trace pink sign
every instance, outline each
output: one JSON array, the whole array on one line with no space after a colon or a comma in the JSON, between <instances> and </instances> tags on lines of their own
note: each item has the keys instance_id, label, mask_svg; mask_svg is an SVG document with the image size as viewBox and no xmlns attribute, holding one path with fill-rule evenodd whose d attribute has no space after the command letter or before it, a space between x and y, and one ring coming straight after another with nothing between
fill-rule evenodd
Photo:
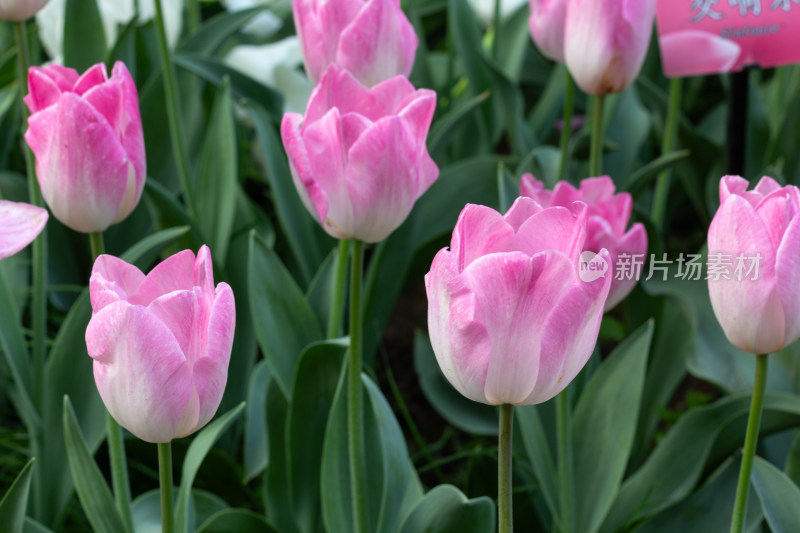
<instances>
[{"instance_id":1,"label":"pink sign","mask_svg":"<svg viewBox=\"0 0 800 533\"><path fill-rule=\"evenodd\" d=\"M657 0L657 21L662 59L666 77L676 77L736 71L748 66L770 67L792 63L800 63L800 0Z\"/></svg>"}]
</instances>

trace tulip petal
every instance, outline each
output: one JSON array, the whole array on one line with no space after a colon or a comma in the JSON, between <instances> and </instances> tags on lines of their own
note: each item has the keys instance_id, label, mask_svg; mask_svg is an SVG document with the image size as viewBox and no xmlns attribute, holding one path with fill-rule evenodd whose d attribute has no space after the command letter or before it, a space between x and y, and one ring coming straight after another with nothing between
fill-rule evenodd
<instances>
[{"instance_id":1,"label":"tulip petal","mask_svg":"<svg viewBox=\"0 0 800 533\"><path fill-rule=\"evenodd\" d=\"M63 92L67 90L71 89L71 85L66 88L62 88L45 69L38 67L31 67L28 76L28 94L23 98L26 104L32 114L40 111L56 103Z\"/></svg>"},{"instance_id":2,"label":"tulip petal","mask_svg":"<svg viewBox=\"0 0 800 533\"><path fill-rule=\"evenodd\" d=\"M786 322L784 346L788 346L800 338L800 216L795 216L789 225L777 250L775 267L777 288L777 292L781 299Z\"/></svg>"},{"instance_id":3,"label":"tulip petal","mask_svg":"<svg viewBox=\"0 0 800 533\"><path fill-rule=\"evenodd\" d=\"M427 137L436 106L436 93L429 90L422 89L414 93L412 101L400 111L399 116L405 120L412 134L415 138L423 140Z\"/></svg>"},{"instance_id":4,"label":"tulip petal","mask_svg":"<svg viewBox=\"0 0 800 533\"><path fill-rule=\"evenodd\" d=\"M90 298L94 314L110 304L120 300L128 300L137 294L145 276L138 268L114 256L104 254L98 257L93 266L89 285L90 289Z\"/></svg>"},{"instance_id":5,"label":"tulip petal","mask_svg":"<svg viewBox=\"0 0 800 533\"><path fill-rule=\"evenodd\" d=\"M104 63L98 63L87 70L75 83L71 91L79 95L83 95L96 86L104 84L108 79L107 69Z\"/></svg>"},{"instance_id":6,"label":"tulip petal","mask_svg":"<svg viewBox=\"0 0 800 533\"><path fill-rule=\"evenodd\" d=\"M553 192L546 189L544 183L536 179L533 175L528 173L521 176L520 195L524 197L529 197L533 199L544 208L546 208L552 205L552 198Z\"/></svg>"},{"instance_id":7,"label":"tulip petal","mask_svg":"<svg viewBox=\"0 0 800 533\"><path fill-rule=\"evenodd\" d=\"M184 250L171 256L157 265L145 278L141 283L138 294L129 301L135 304L147 306L154 300L161 296L174 291L185 291L193 289L195 254L190 250Z\"/></svg>"},{"instance_id":8,"label":"tulip petal","mask_svg":"<svg viewBox=\"0 0 800 533\"><path fill-rule=\"evenodd\" d=\"M542 54L551 59L560 63L564 63L564 30L567 0L530 0L530 9L529 28L534 41Z\"/></svg>"},{"instance_id":9,"label":"tulip petal","mask_svg":"<svg viewBox=\"0 0 800 533\"><path fill-rule=\"evenodd\" d=\"M555 206L541 211L533 215L520 227L515 240L514 249L522 251L531 256L545 250L557 250L568 256L577 264L578 257L583 250L586 233L586 217L587 209L585 204L577 202L571 208Z\"/></svg>"},{"instance_id":10,"label":"tulip petal","mask_svg":"<svg viewBox=\"0 0 800 533\"><path fill-rule=\"evenodd\" d=\"M550 306L550 311L542 328L541 347L538 378L532 392L522 403L527 404L537 404L548 400L563 390L577 375L589 359L596 344L605 303L612 281L611 272L590 282L580 281L575 274L575 268L570 259L556 252L547 252L548 260L545 273L539 283L545 284L550 276L566 286L565 290ZM604 249L599 255L610 264L610 257Z\"/></svg>"},{"instance_id":11,"label":"tulip petal","mask_svg":"<svg viewBox=\"0 0 800 533\"><path fill-rule=\"evenodd\" d=\"M46 210L29 204L0 200L0 259L10 256L18 252L33 241L41 232L46 224L49 215Z\"/></svg>"},{"instance_id":12,"label":"tulip petal","mask_svg":"<svg viewBox=\"0 0 800 533\"><path fill-rule=\"evenodd\" d=\"M363 111L359 111L366 116L370 117L372 121L376 121L386 115L393 114L399 114L405 107L414 102L422 94L428 96L432 91L424 89L416 90L413 85L405 76L397 75L375 85L369 90L372 100L368 105L362 105Z\"/></svg>"},{"instance_id":13,"label":"tulip petal","mask_svg":"<svg viewBox=\"0 0 800 533\"><path fill-rule=\"evenodd\" d=\"M107 409L120 424L139 438L148 442L169 442L174 438L192 398L193 391L191 371L175 338L166 326L143 307L120 301L107 306L92 317L86 331L87 352L94 360L94 375L98 390Z\"/></svg>"},{"instance_id":14,"label":"tulip petal","mask_svg":"<svg viewBox=\"0 0 800 533\"><path fill-rule=\"evenodd\" d=\"M450 250L457 260L457 268L460 273L476 259L487 254L511 251L514 237L513 229L499 213L493 209L482 205L469 204L462 210L452 235Z\"/></svg>"},{"instance_id":15,"label":"tulip petal","mask_svg":"<svg viewBox=\"0 0 800 533\"><path fill-rule=\"evenodd\" d=\"M697 30L681 30L660 36L661 55L665 74L669 77L690 76L694 75L729 72L738 61L741 51L740 45L734 41L709 32Z\"/></svg>"},{"instance_id":16,"label":"tulip petal","mask_svg":"<svg viewBox=\"0 0 800 533\"><path fill-rule=\"evenodd\" d=\"M611 273L613 277L608 297L605 304L605 311L612 309L632 291L638 281L633 275L630 279L625 278L620 280L616 278L614 268L617 264L618 257L622 254L644 257L647 251L647 235L645 227L641 223L637 223L618 240L609 238L607 246L603 241L598 242L599 249L605 248L609 250L609 265L611 265Z\"/></svg>"},{"instance_id":17,"label":"tulip petal","mask_svg":"<svg viewBox=\"0 0 800 533\"><path fill-rule=\"evenodd\" d=\"M126 191L129 173L127 156L107 120L84 100L72 93L65 93L56 105L51 106L31 116L25 137L36 157L36 171L44 198L54 215L62 222L74 230L82 232L95 232L105 230L115 218Z\"/></svg>"},{"instance_id":18,"label":"tulip petal","mask_svg":"<svg viewBox=\"0 0 800 533\"><path fill-rule=\"evenodd\" d=\"M340 114L357 113L371 119L376 120L385 114L382 109L376 106L368 89L362 85L347 71L340 68L333 63L326 71L319 83L314 89L309 100L304 119L305 124L311 124L320 120L333 108L337 108Z\"/></svg>"},{"instance_id":19,"label":"tulip petal","mask_svg":"<svg viewBox=\"0 0 800 533\"><path fill-rule=\"evenodd\" d=\"M399 74L408 77L413 66L418 40L414 29L398 5L393 0L369 0L345 29L341 32L335 61L351 72L366 86L371 86Z\"/></svg>"},{"instance_id":20,"label":"tulip petal","mask_svg":"<svg viewBox=\"0 0 800 533\"><path fill-rule=\"evenodd\" d=\"M311 171L311 162L302 137L300 128L304 117L295 113L286 113L283 118L281 126L281 133L283 144L289 160L290 168L294 183L302 202L308 211L320 222L324 221L328 210L328 201L326 192L315 181Z\"/></svg>"},{"instance_id":21,"label":"tulip petal","mask_svg":"<svg viewBox=\"0 0 800 533\"><path fill-rule=\"evenodd\" d=\"M484 393L490 355L490 344L486 329L483 324L475 320L475 296L463 282L458 268L456 255L442 248L435 257L430 271L425 277L425 281L428 303L428 326L431 342L439 365L448 381L464 396L474 401L488 403Z\"/></svg>"},{"instance_id":22,"label":"tulip petal","mask_svg":"<svg viewBox=\"0 0 800 533\"><path fill-rule=\"evenodd\" d=\"M106 82L88 88L83 95L84 100L93 106L101 115L105 117L118 139L121 138L126 119L124 105L124 91L121 79L113 79Z\"/></svg>"},{"instance_id":23,"label":"tulip petal","mask_svg":"<svg viewBox=\"0 0 800 533\"><path fill-rule=\"evenodd\" d=\"M507 223L513 228L514 233L518 232L521 226L533 215L543 210L542 206L537 201L529 197L523 196L516 199L503 217Z\"/></svg>"},{"instance_id":24,"label":"tulip petal","mask_svg":"<svg viewBox=\"0 0 800 533\"><path fill-rule=\"evenodd\" d=\"M143 129L140 113L138 92L135 84L127 68L124 63L117 61L112 69L112 78L122 80L124 99L124 115L128 121L119 129L122 133L122 144L134 168L136 180L135 185L135 193L129 208L121 207L120 212L127 211L128 215L138 203L142 193L146 176L146 159Z\"/></svg>"},{"instance_id":25,"label":"tulip petal","mask_svg":"<svg viewBox=\"0 0 800 533\"><path fill-rule=\"evenodd\" d=\"M214 284L213 265L210 250L207 245L202 245L198 251L194 266L193 275L194 285L198 287L206 294L214 294Z\"/></svg>"}]
</instances>

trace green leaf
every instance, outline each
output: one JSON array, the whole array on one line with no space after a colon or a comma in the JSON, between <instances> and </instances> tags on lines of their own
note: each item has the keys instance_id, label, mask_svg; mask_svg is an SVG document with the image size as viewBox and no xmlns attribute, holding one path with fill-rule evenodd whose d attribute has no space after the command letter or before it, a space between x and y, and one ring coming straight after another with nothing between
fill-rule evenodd
<instances>
[{"instance_id":1,"label":"green leaf","mask_svg":"<svg viewBox=\"0 0 800 533\"><path fill-rule=\"evenodd\" d=\"M102 18L96 0L66 0L64 15L63 49L64 63L82 73L90 67L105 60L107 52L107 46Z\"/></svg>"},{"instance_id":2,"label":"green leaf","mask_svg":"<svg viewBox=\"0 0 800 533\"><path fill-rule=\"evenodd\" d=\"M636 195L662 172L672 168L684 159L688 158L690 154L690 150L681 150L662 155L636 170L625 183L624 190Z\"/></svg>"},{"instance_id":3,"label":"green leaf","mask_svg":"<svg viewBox=\"0 0 800 533\"><path fill-rule=\"evenodd\" d=\"M414 340L414 362L420 385L424 395L436 411L452 425L464 431L476 435L496 436L498 432L498 412L496 407L477 403L466 398L453 388L442 373L436 360L429 338L420 332L416 332Z\"/></svg>"},{"instance_id":4,"label":"green leaf","mask_svg":"<svg viewBox=\"0 0 800 533\"><path fill-rule=\"evenodd\" d=\"M131 504L135 533L161 533L161 512L160 489L153 489L138 496ZM229 509L229 505L219 497L209 492L193 488L192 495L194 517L198 523L203 523L215 514ZM176 496L173 491L173 501Z\"/></svg>"},{"instance_id":5,"label":"green leaf","mask_svg":"<svg viewBox=\"0 0 800 533\"><path fill-rule=\"evenodd\" d=\"M300 357L295 375L286 423L286 454L289 478L289 492L297 522L301 531L311 533L320 530L322 526L320 512L320 477L325 431L337 387L338 375L348 345L341 343L322 342L310 345Z\"/></svg>"},{"instance_id":6,"label":"green leaf","mask_svg":"<svg viewBox=\"0 0 800 533\"><path fill-rule=\"evenodd\" d=\"M224 42L256 15L268 6L260 5L253 8L230 12L223 12L205 21L199 29L181 42L177 47L177 51L212 56Z\"/></svg>"},{"instance_id":7,"label":"green leaf","mask_svg":"<svg viewBox=\"0 0 800 533\"><path fill-rule=\"evenodd\" d=\"M244 438L244 483L248 483L256 476L265 470L268 466L269 450L268 429L266 423L266 407L267 389L271 379L271 373L267 362L262 360L252 369L248 389L245 415Z\"/></svg>"},{"instance_id":8,"label":"green leaf","mask_svg":"<svg viewBox=\"0 0 800 533\"><path fill-rule=\"evenodd\" d=\"M490 95L490 91L485 91L456 106L446 114L437 120L432 124L427 143L430 156L435 160L439 160L456 130L464 123L466 118L470 117Z\"/></svg>"},{"instance_id":9,"label":"green leaf","mask_svg":"<svg viewBox=\"0 0 800 533\"><path fill-rule=\"evenodd\" d=\"M391 409L380 391L368 377L362 376L365 390L364 397L364 418L366 477L368 524L367 530L373 533L394 533L399 526L407 488L412 479L412 469L404 437ZM350 474L348 444L347 395L346 379L347 364L343 368L326 430L322 460L321 490L323 518L327 531L355 531L350 494Z\"/></svg>"},{"instance_id":10,"label":"green leaf","mask_svg":"<svg viewBox=\"0 0 800 533\"><path fill-rule=\"evenodd\" d=\"M608 511L619 489L633 444L645 375L645 369L653 332L653 321L648 321L617 347L598 369L577 402L572 421L573 426L572 433L579 437L574 440L574 479L579 481L575 483L575 522L577 531L593 532L597 530Z\"/></svg>"},{"instance_id":11,"label":"green leaf","mask_svg":"<svg viewBox=\"0 0 800 533\"><path fill-rule=\"evenodd\" d=\"M559 511L558 478L552 447L548 441L548 437L540 415L541 406L537 405L518 406L514 409L516 422L519 430L527 457L531 464L533 472L545 503L553 516L558 516Z\"/></svg>"},{"instance_id":12,"label":"green leaf","mask_svg":"<svg viewBox=\"0 0 800 533\"><path fill-rule=\"evenodd\" d=\"M202 233L206 238L220 268L224 268L228 245L233 227L238 188L237 145L229 83L226 79L217 92L205 140L198 180L194 189L199 213L198 222Z\"/></svg>"},{"instance_id":13,"label":"green leaf","mask_svg":"<svg viewBox=\"0 0 800 533\"><path fill-rule=\"evenodd\" d=\"M116 508L113 497L100 470L96 464L86 444L68 396L64 396L63 405L63 428L70 471L75 484L75 488L84 511L94 531L101 533L117 533L125 531L126 527L120 517Z\"/></svg>"},{"instance_id":14,"label":"green leaf","mask_svg":"<svg viewBox=\"0 0 800 533\"><path fill-rule=\"evenodd\" d=\"M148 236L134 245L121 255L120 259L137 266L141 269L151 264L161 250L168 245L187 234L190 230L190 226L181 226L163 230Z\"/></svg>"},{"instance_id":15,"label":"green leaf","mask_svg":"<svg viewBox=\"0 0 800 533\"><path fill-rule=\"evenodd\" d=\"M756 456L753 465L751 480L752 485L759 499L770 530L774 533L789 533L796 532L800 519L800 490L789 477L767 461Z\"/></svg>"},{"instance_id":16,"label":"green leaf","mask_svg":"<svg viewBox=\"0 0 800 533\"><path fill-rule=\"evenodd\" d=\"M249 278L252 312L256 321L255 326L259 344L272 370L272 374L285 396L289 396L297 362L302 352L308 344L323 338L321 327L302 292L297 286L277 255L255 233L251 233L249 267Z\"/></svg>"},{"instance_id":17,"label":"green leaf","mask_svg":"<svg viewBox=\"0 0 800 533\"><path fill-rule=\"evenodd\" d=\"M248 510L240 509L227 509L219 512L208 519L197 529L197 533L228 533L232 532L241 533L277 533L277 531L266 522L262 516Z\"/></svg>"},{"instance_id":18,"label":"green leaf","mask_svg":"<svg viewBox=\"0 0 800 533\"><path fill-rule=\"evenodd\" d=\"M424 496L411 511L404 521L398 533L417 533L421 532L430 533L483 533L494 530L495 522L495 508L494 503L490 498L482 497L470 500L456 488L450 485L441 485L436 487Z\"/></svg>"},{"instance_id":19,"label":"green leaf","mask_svg":"<svg viewBox=\"0 0 800 533\"><path fill-rule=\"evenodd\" d=\"M31 459L25 466L8 489L0 502L0 532L5 533L19 533L23 531L24 521L26 513L31 479L32 469L35 459Z\"/></svg>"},{"instance_id":20,"label":"green leaf","mask_svg":"<svg viewBox=\"0 0 800 533\"><path fill-rule=\"evenodd\" d=\"M269 465L263 477L262 490L266 519L282 533L299 533L295 515L287 488L289 482L288 463L286 453L286 437L284 429L287 422L288 403L274 379L268 385L267 396L267 428L279 428L269 432Z\"/></svg>"},{"instance_id":21,"label":"green leaf","mask_svg":"<svg viewBox=\"0 0 800 533\"><path fill-rule=\"evenodd\" d=\"M212 447L220 437L242 412L245 404L243 403L237 407L213 421L196 435L188 449L183 462L180 487L175 508L175 530L179 533L188 533L194 530L192 511L190 507L190 498L194 479L204 459Z\"/></svg>"}]
</instances>

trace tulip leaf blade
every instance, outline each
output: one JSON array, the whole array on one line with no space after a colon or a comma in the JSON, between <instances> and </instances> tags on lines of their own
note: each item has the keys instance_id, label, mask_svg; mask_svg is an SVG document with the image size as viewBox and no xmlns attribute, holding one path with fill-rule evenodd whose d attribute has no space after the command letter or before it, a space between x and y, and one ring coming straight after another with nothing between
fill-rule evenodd
<instances>
[{"instance_id":1,"label":"tulip leaf blade","mask_svg":"<svg viewBox=\"0 0 800 533\"><path fill-rule=\"evenodd\" d=\"M120 257L124 261L138 266L142 269L151 262L159 251L165 246L182 237L190 231L190 226L177 226L179 227L168 228L149 235L126 250Z\"/></svg>"},{"instance_id":2,"label":"tulip leaf blade","mask_svg":"<svg viewBox=\"0 0 800 533\"><path fill-rule=\"evenodd\" d=\"M298 359L307 345L323 338L322 328L307 300L278 256L257 234L251 232L249 266L250 300L255 321L256 335L260 346L272 370L273 375L285 397L289 397Z\"/></svg>"},{"instance_id":3,"label":"tulip leaf blade","mask_svg":"<svg viewBox=\"0 0 800 533\"><path fill-rule=\"evenodd\" d=\"M578 400L573 417L573 434L586 436L574 440L574 479L581 482L574 482L575 522L577 531L593 532L597 530L612 504L621 483L633 444L638 418L638 410L643 390L646 366L654 329L652 320L643 325L618 346L600 366Z\"/></svg>"},{"instance_id":4,"label":"tulip leaf blade","mask_svg":"<svg viewBox=\"0 0 800 533\"><path fill-rule=\"evenodd\" d=\"M275 529L267 523L263 517L251 511L243 509L229 509L218 512L207 520L197 529L197 533L226 533L234 531L238 533L277 533Z\"/></svg>"},{"instance_id":5,"label":"tulip leaf blade","mask_svg":"<svg viewBox=\"0 0 800 533\"><path fill-rule=\"evenodd\" d=\"M751 481L762 507L767 522L772 532L777 533L790 533L797 530L798 524L800 524L800 490L788 476L773 465L760 457L756 456L754 460Z\"/></svg>"},{"instance_id":6,"label":"tulip leaf blade","mask_svg":"<svg viewBox=\"0 0 800 533\"><path fill-rule=\"evenodd\" d=\"M254 7L237 11L220 13L206 21L198 30L187 37L178 45L177 50L181 52L188 52L198 54L212 55L225 41L229 37L267 7L262 4Z\"/></svg>"},{"instance_id":7,"label":"tulip leaf blade","mask_svg":"<svg viewBox=\"0 0 800 533\"><path fill-rule=\"evenodd\" d=\"M468 499L462 492L452 485L440 485L428 492L412 509L397 532L402 533L415 533L423 531L427 533L447 533L456 531L466 533L482 533L488 531L492 531L495 523L495 506L493 501L486 496L473 499Z\"/></svg>"},{"instance_id":8,"label":"tulip leaf blade","mask_svg":"<svg viewBox=\"0 0 800 533\"><path fill-rule=\"evenodd\" d=\"M85 513L94 531L101 533L116 533L126 531L126 526L119 515L111 492L100 470L89 451L70 401L69 396L64 395L63 404L63 429L69 466L78 496Z\"/></svg>"},{"instance_id":9,"label":"tulip leaf blade","mask_svg":"<svg viewBox=\"0 0 800 533\"><path fill-rule=\"evenodd\" d=\"M244 439L244 475L243 482L247 483L266 469L268 465L269 451L268 427L266 423L266 404L268 387L272 379L270 369L266 361L262 360L251 370L251 376L248 387L247 400L245 411Z\"/></svg>"},{"instance_id":10,"label":"tulip leaf blade","mask_svg":"<svg viewBox=\"0 0 800 533\"><path fill-rule=\"evenodd\" d=\"M93 65L105 60L107 52L107 45L103 23L98 4L96 0L66 0L64 15L63 47L64 63L81 73Z\"/></svg>"},{"instance_id":11,"label":"tulip leaf blade","mask_svg":"<svg viewBox=\"0 0 800 533\"><path fill-rule=\"evenodd\" d=\"M17 476L0 501L0 527L4 532L13 533L22 533L24 525L33 468L35 459L30 459Z\"/></svg>"},{"instance_id":12,"label":"tulip leaf blade","mask_svg":"<svg viewBox=\"0 0 800 533\"><path fill-rule=\"evenodd\" d=\"M179 533L188 533L194 530L194 515L191 504L192 486L197 473L206 456L216 442L221 436L243 411L245 404L241 403L203 428L194 438L186 453L182 467L181 481L175 508L175 531Z\"/></svg>"}]
</instances>

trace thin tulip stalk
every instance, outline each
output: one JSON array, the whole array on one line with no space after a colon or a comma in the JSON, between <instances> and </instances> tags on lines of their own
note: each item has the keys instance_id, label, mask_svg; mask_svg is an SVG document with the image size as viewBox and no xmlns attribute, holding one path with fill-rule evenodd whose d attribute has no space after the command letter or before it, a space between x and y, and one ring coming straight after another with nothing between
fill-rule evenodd
<instances>
[{"instance_id":1,"label":"thin tulip stalk","mask_svg":"<svg viewBox=\"0 0 800 533\"><path fill-rule=\"evenodd\" d=\"M574 83L568 70L565 69L565 96L563 114L562 128L560 140L560 157L558 178L559 182L565 179L568 165L569 145L571 138L571 125L574 107ZM599 174L591 174L596 177Z\"/></svg>"},{"instance_id":2,"label":"thin tulip stalk","mask_svg":"<svg viewBox=\"0 0 800 533\"><path fill-rule=\"evenodd\" d=\"M590 166L589 175L595 177L600 176L602 172L603 136L603 122L605 95L601 94L593 97L592 127L591 134Z\"/></svg>"},{"instance_id":3,"label":"thin tulip stalk","mask_svg":"<svg viewBox=\"0 0 800 533\"><path fill-rule=\"evenodd\" d=\"M498 533L512 533L513 529L512 484L512 452L513 430L513 404L502 404L500 408L500 413L498 447Z\"/></svg>"},{"instance_id":4,"label":"thin tulip stalk","mask_svg":"<svg viewBox=\"0 0 800 533\"><path fill-rule=\"evenodd\" d=\"M556 398L557 406L557 431L559 488L561 519L561 532L566 533L571 533L573 529L572 519L573 507L573 489L572 446L571 415L569 403L568 389L564 389Z\"/></svg>"},{"instance_id":5,"label":"thin tulip stalk","mask_svg":"<svg viewBox=\"0 0 800 533\"><path fill-rule=\"evenodd\" d=\"M172 465L171 442L157 443L158 452L161 513L162 533L173 533L173 510L172 491L173 487L172 472Z\"/></svg>"},{"instance_id":6,"label":"thin tulip stalk","mask_svg":"<svg viewBox=\"0 0 800 533\"><path fill-rule=\"evenodd\" d=\"M676 142L678 124L680 113L682 86L682 78L673 78L670 84L670 97L664 135L662 143L662 156L672 152ZM657 228L663 229L666 208L670 182L671 173L669 169L661 172L657 178L655 191L652 208L652 218Z\"/></svg>"},{"instance_id":7,"label":"thin tulip stalk","mask_svg":"<svg viewBox=\"0 0 800 533\"><path fill-rule=\"evenodd\" d=\"M339 337L341 330L344 307L347 270L349 258L350 244L350 240L342 239L339 244L339 248L337 252L331 296L329 319L327 329L327 339Z\"/></svg>"},{"instance_id":8,"label":"thin tulip stalk","mask_svg":"<svg viewBox=\"0 0 800 533\"><path fill-rule=\"evenodd\" d=\"M351 495L356 533L367 533L367 520L365 446L363 422L363 393L361 381L361 369L363 360L361 297L364 242L353 239L350 290L350 357L348 371L348 446L350 463Z\"/></svg>"}]
</instances>

